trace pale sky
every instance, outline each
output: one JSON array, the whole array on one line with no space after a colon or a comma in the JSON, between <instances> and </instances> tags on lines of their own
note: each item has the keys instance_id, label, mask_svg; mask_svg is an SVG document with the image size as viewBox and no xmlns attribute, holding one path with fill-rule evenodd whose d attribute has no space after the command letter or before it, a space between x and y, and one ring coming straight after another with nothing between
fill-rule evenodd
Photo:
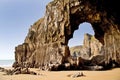
<instances>
[{"instance_id":1,"label":"pale sky","mask_svg":"<svg viewBox=\"0 0 120 80\"><path fill-rule=\"evenodd\" d=\"M82 45L83 44L84 34L87 33L94 35L94 32L91 24L87 22L83 22L85 23L81 23L79 26L79 29L74 31L73 38L70 39L68 44L70 48L71 47L79 45Z\"/></svg>"},{"instance_id":2,"label":"pale sky","mask_svg":"<svg viewBox=\"0 0 120 80\"><path fill-rule=\"evenodd\" d=\"M40 18L44 16L46 5L49 2L53 0L0 0L0 60L3 59L14 59L14 53L15 49L14 51L15 46L19 45L17 44L21 44L23 43L26 36L28 32L29 27L30 29L30 25L31 25L35 22ZM94 34L94 33L91 27L90 26L89 28L90 24L82 24L80 28L79 27L80 31L79 30L74 33L75 35L72 41L71 39L69 43L69 46L79 45L77 44L82 44L82 39L83 39L82 37L84 32L88 32L89 33ZM74 40L75 38L75 42Z\"/></svg>"}]
</instances>

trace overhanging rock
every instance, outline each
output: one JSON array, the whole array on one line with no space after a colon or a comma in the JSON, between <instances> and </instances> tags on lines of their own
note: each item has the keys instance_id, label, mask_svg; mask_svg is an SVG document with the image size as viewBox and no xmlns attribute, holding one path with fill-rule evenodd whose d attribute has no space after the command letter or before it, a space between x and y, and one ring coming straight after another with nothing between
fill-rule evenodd
<instances>
[{"instance_id":1,"label":"overhanging rock","mask_svg":"<svg viewBox=\"0 0 120 80\"><path fill-rule=\"evenodd\" d=\"M39 67L46 70L47 69L51 67L51 66L58 67L63 64L68 63L68 58L70 55L68 44L69 39L72 38L74 31L79 28L78 27L80 23L87 22L91 23L95 33L95 37L105 46L105 54L104 52L105 58L105 65L108 65L110 61L111 60L117 64L120 65L120 24L119 9L117 9L119 6L118 1L108 0L55 0L51 2L46 6L46 11L45 16L33 24L29 30L29 32L23 44L16 47L15 50L15 60L19 65L23 65L25 63L29 64L29 67Z\"/></svg>"}]
</instances>

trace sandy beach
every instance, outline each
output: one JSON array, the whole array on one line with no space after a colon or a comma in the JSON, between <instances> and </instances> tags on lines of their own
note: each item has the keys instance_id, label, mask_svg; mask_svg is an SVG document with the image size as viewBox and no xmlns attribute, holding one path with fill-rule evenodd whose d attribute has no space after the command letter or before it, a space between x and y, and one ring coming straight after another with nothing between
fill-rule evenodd
<instances>
[{"instance_id":1,"label":"sandy beach","mask_svg":"<svg viewBox=\"0 0 120 80\"><path fill-rule=\"evenodd\" d=\"M16 75L5 75L5 74L4 72L0 72L0 80L120 80L120 68L116 68L111 70L103 71L41 71L38 69L33 69L33 68L29 70L34 71L38 73L39 75L22 74ZM79 72L83 72L85 76L75 78L71 77L68 77L68 75L70 75L78 73ZM6 68L9 69L11 68Z\"/></svg>"}]
</instances>

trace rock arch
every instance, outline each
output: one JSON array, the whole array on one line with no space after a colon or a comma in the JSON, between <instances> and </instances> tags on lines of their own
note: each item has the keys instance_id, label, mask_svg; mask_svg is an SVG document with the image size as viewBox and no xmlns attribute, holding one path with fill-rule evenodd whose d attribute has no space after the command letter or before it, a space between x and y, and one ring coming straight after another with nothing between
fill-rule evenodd
<instances>
[{"instance_id":1,"label":"rock arch","mask_svg":"<svg viewBox=\"0 0 120 80\"><path fill-rule=\"evenodd\" d=\"M94 32L91 24L87 22L85 22L81 23L78 27L78 29L74 31L73 36L69 41L68 44L69 47L73 47L79 45L83 45L84 35L84 34L88 34L86 33L93 35L94 35ZM81 33L81 31L82 31L82 32Z\"/></svg>"},{"instance_id":2,"label":"rock arch","mask_svg":"<svg viewBox=\"0 0 120 80\"><path fill-rule=\"evenodd\" d=\"M72 39L73 33L77 28L78 30L78 25L83 22L87 22L91 23L95 33L95 37L105 46L105 63L106 65L109 64L109 60L111 59L115 61L116 63L120 65L120 36L120 17L118 16L119 12L117 9L116 5L119 5L117 1L115 2L112 0L107 1L103 0L55 0L51 2L46 6L46 11L45 16L36 22L32 25L26 38L24 43L23 44L16 47L15 50L15 60L21 65L25 62L29 63L29 66L32 67L40 67L45 69L45 70L52 66L57 67L61 66L60 65L65 63L68 62L69 52L68 42L71 37Z\"/></svg>"}]
</instances>

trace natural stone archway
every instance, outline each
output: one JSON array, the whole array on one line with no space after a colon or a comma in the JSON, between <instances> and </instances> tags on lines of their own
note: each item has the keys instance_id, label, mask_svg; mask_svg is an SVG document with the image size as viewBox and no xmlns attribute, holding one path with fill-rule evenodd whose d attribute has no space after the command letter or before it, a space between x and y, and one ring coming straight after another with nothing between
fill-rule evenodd
<instances>
[{"instance_id":1,"label":"natural stone archway","mask_svg":"<svg viewBox=\"0 0 120 80\"><path fill-rule=\"evenodd\" d=\"M68 42L71 37L72 39L73 33L77 28L78 30L78 25L83 22L87 22L91 23L95 33L95 37L103 44L104 44L105 50L105 65L108 65L111 60L115 62L120 65L120 18L118 15L119 13L119 11L115 5L119 5L117 1L115 2L112 0L65 0L53 0L55 1L49 3L46 7L46 12L45 16L36 22L32 25L26 38L24 43L23 44L16 47L15 52L15 59L19 66L24 64L24 62L27 62L28 63L30 67L39 67L46 70L47 69L53 67L54 69L57 68L63 64L68 63L68 57L70 56L69 51ZM62 68L61 66L60 69Z\"/></svg>"},{"instance_id":2,"label":"natural stone archway","mask_svg":"<svg viewBox=\"0 0 120 80\"><path fill-rule=\"evenodd\" d=\"M78 27L80 29L75 30L73 34L73 37L69 40L68 45L70 47L78 46L79 45L83 45L84 35L87 33L93 35L94 35L94 32L91 24L87 22L85 22L81 23Z\"/></svg>"},{"instance_id":3,"label":"natural stone archway","mask_svg":"<svg viewBox=\"0 0 120 80\"><path fill-rule=\"evenodd\" d=\"M118 55L119 57L120 51L120 47L119 42L120 44L120 39L119 34L120 36L119 27L119 22L117 23L116 24L117 18L115 18L117 15L114 16L113 14L117 14L118 13L110 12L108 6L111 8L110 5L111 4L116 2L108 1L108 5L107 6L107 2L100 0L102 1L93 1L95 0L83 1L82 3L82 0L78 1L80 0L73 0L72 2L71 0L70 7L70 21L71 27L67 30L69 33L70 34L66 33L68 37L68 41L73 35L73 31L77 29L79 24L85 21L91 23L95 33L95 37L103 44L105 45L105 64L109 64L110 59L112 59L114 61L119 63L120 62L120 58L117 58Z\"/></svg>"}]
</instances>

